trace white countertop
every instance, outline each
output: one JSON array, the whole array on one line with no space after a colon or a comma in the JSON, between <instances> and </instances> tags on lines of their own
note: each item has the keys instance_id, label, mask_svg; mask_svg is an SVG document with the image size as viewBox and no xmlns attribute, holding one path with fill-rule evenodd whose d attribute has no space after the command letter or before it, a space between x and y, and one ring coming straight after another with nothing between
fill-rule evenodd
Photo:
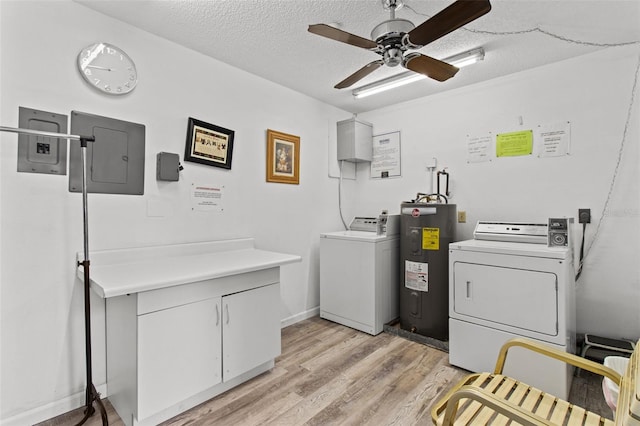
<instances>
[{"instance_id":1,"label":"white countertop","mask_svg":"<svg viewBox=\"0 0 640 426\"><path fill-rule=\"evenodd\" d=\"M91 287L101 298L107 298L207 280L276 267L301 260L300 256L262 250L253 247L253 239L242 239L188 244L90 252L90 275ZM79 279L84 280L84 269L79 265L77 272ZM84 254L78 252L78 261L82 262Z\"/></svg>"}]
</instances>

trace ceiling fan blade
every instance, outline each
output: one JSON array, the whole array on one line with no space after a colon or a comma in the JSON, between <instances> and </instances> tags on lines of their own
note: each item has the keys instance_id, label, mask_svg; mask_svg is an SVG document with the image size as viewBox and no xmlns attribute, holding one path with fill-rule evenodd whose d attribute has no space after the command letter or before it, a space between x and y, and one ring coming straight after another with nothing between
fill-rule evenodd
<instances>
[{"instance_id":1,"label":"ceiling fan blade","mask_svg":"<svg viewBox=\"0 0 640 426\"><path fill-rule=\"evenodd\" d=\"M340 89L348 87L365 77L377 69L385 63L381 60L377 60L366 65L342 81L333 87Z\"/></svg>"},{"instance_id":2,"label":"ceiling fan blade","mask_svg":"<svg viewBox=\"0 0 640 426\"><path fill-rule=\"evenodd\" d=\"M444 81L454 76L459 70L459 68L434 58L416 53L412 53L405 56L405 59L402 65L406 68L417 73L423 74L438 81Z\"/></svg>"},{"instance_id":3,"label":"ceiling fan blade","mask_svg":"<svg viewBox=\"0 0 640 426\"><path fill-rule=\"evenodd\" d=\"M325 24L315 24L310 26L309 24L308 31L314 34L329 38L338 41L358 47L366 49L375 49L379 46L373 41L347 32Z\"/></svg>"},{"instance_id":4,"label":"ceiling fan blade","mask_svg":"<svg viewBox=\"0 0 640 426\"><path fill-rule=\"evenodd\" d=\"M408 34L408 38L412 45L424 46L463 26L487 13L492 9L489 0L458 0L412 30Z\"/></svg>"}]
</instances>

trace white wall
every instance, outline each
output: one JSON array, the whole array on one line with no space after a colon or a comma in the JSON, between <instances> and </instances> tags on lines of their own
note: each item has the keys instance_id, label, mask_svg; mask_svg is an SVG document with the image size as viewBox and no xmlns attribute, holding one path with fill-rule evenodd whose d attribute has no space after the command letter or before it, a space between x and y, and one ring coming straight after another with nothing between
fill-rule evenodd
<instances>
[{"instance_id":1,"label":"white wall","mask_svg":"<svg viewBox=\"0 0 640 426\"><path fill-rule=\"evenodd\" d=\"M433 157L438 158L439 170L446 166L451 176L452 203L467 213L467 222L458 226L458 240L471 239L476 220L498 220L543 223L550 217L577 217L579 208L591 208L592 220L586 231L587 260L577 288L577 331L616 337L640 338L640 252L639 129L639 88L633 89L640 58L638 47L611 49L453 91L359 115L362 119L374 123L374 134L401 131L402 177L384 180L369 179L369 167L359 165L357 182L353 195L362 213L388 208L398 214L400 202L414 198L417 192L427 192L428 180L425 164ZM499 158L483 163L467 163L467 136L532 129L538 126L568 121L571 129L571 145L570 156L543 158L536 156ZM625 131L624 148L609 203L605 208ZM577 224L575 230L579 239L583 232ZM460 72L472 72L471 67Z\"/></svg>"},{"instance_id":2,"label":"white wall","mask_svg":"<svg viewBox=\"0 0 640 426\"><path fill-rule=\"evenodd\" d=\"M18 2L1 1L0 5L1 99L0 124L17 128L19 106L66 114L74 110L140 123L146 126L145 196L89 194L90 248L94 250L255 236L257 247L301 255L303 262L282 267L282 319L286 323L316 312L319 301L318 278L318 233L341 227L337 209L337 180L327 178L328 142L335 143L335 122L351 116L347 113L111 19L70 1ZM16 172L17 135L4 133L0 135L1 252L1 311L0 420L22 425L82 405L85 382L82 287L75 277L75 253L82 250L82 207L80 194L67 192L68 177ZM236 131L231 171L186 162L179 182L156 182L155 159L159 151L183 154L189 116ZM140 82L131 94L120 98L101 95L86 85L76 69L76 56L82 47L101 40L122 47L136 61ZM265 183L266 132L268 128L301 136L300 185ZM191 183L225 184L224 213L193 212L189 203ZM105 373L104 302L93 296L94 383L104 391ZM148 203L165 210L164 217L148 217Z\"/></svg>"}]
</instances>

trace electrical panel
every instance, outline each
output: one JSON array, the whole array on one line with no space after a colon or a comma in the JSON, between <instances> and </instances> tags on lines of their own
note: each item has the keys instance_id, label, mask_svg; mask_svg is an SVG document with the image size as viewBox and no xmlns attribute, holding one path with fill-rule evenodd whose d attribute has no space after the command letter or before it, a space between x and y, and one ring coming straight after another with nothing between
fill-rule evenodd
<instances>
[{"instance_id":1,"label":"electrical panel","mask_svg":"<svg viewBox=\"0 0 640 426\"><path fill-rule=\"evenodd\" d=\"M338 161L360 162L371 162L372 158L372 143L373 133L372 124L353 118L337 122L337 157Z\"/></svg>"},{"instance_id":2,"label":"electrical panel","mask_svg":"<svg viewBox=\"0 0 640 426\"><path fill-rule=\"evenodd\" d=\"M86 156L87 192L100 193L142 195L144 191L145 141L145 125L76 111L71 112L71 130L72 134L83 136L94 136L96 141L87 143ZM82 178L81 147L79 141L71 141L69 159L69 192L82 192Z\"/></svg>"},{"instance_id":3,"label":"electrical panel","mask_svg":"<svg viewBox=\"0 0 640 426\"><path fill-rule=\"evenodd\" d=\"M18 135L18 152L17 171L22 172L66 175L67 157L67 139L33 135L22 134ZM19 127L22 128L46 132L67 134L67 115L32 109L19 106Z\"/></svg>"},{"instance_id":4,"label":"electrical panel","mask_svg":"<svg viewBox=\"0 0 640 426\"><path fill-rule=\"evenodd\" d=\"M178 154L163 152L157 153L156 178L159 181L179 181L179 172L181 168Z\"/></svg>"}]
</instances>

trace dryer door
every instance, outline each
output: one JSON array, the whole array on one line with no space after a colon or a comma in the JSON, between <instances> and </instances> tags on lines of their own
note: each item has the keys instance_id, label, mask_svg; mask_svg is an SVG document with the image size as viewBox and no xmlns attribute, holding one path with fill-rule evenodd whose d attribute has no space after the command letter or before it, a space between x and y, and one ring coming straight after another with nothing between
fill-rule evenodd
<instances>
[{"instance_id":1,"label":"dryer door","mask_svg":"<svg viewBox=\"0 0 640 426\"><path fill-rule=\"evenodd\" d=\"M453 281L453 309L459 318L468 317L489 326L502 329L506 326L554 336L558 335L558 300L557 277L554 273L513 268L460 262L454 262Z\"/></svg>"}]
</instances>

